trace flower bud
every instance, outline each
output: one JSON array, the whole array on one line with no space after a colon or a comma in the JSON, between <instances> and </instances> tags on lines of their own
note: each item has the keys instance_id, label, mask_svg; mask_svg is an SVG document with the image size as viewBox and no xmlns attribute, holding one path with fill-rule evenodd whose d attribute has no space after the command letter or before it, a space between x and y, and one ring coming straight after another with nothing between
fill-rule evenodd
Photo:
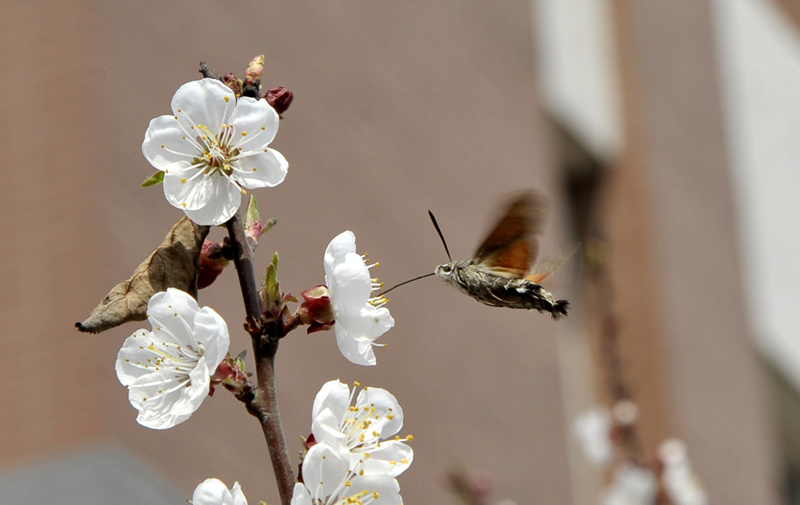
<instances>
[{"instance_id":1,"label":"flower bud","mask_svg":"<svg viewBox=\"0 0 800 505\"><path fill-rule=\"evenodd\" d=\"M309 334L315 332L328 330L334 323L334 315L332 306L330 300L330 294L328 289L325 285L321 285L302 292L301 294L304 300L297 312L303 323L310 325L307 331Z\"/></svg>"},{"instance_id":2,"label":"flower bud","mask_svg":"<svg viewBox=\"0 0 800 505\"><path fill-rule=\"evenodd\" d=\"M242 394L248 386L248 382L246 373L243 368L243 361L239 357L233 358L228 354L220 363L211 378L209 396L213 396L214 390L216 386L221 384L226 389L237 394Z\"/></svg>"},{"instance_id":3,"label":"flower bud","mask_svg":"<svg viewBox=\"0 0 800 505\"><path fill-rule=\"evenodd\" d=\"M246 71L245 82L245 86L255 86L257 89L260 84L264 66L264 56L263 54L256 57L249 63Z\"/></svg>"},{"instance_id":4,"label":"flower bud","mask_svg":"<svg viewBox=\"0 0 800 505\"><path fill-rule=\"evenodd\" d=\"M206 239L203 244L199 260L198 269L198 289L202 289L212 284L230 262L230 258L226 258L224 243L215 243Z\"/></svg>"},{"instance_id":5,"label":"flower bud","mask_svg":"<svg viewBox=\"0 0 800 505\"><path fill-rule=\"evenodd\" d=\"M290 106L293 100L293 92L285 86L281 86L271 89L266 92L263 97L276 111L281 116Z\"/></svg>"},{"instance_id":6,"label":"flower bud","mask_svg":"<svg viewBox=\"0 0 800 505\"><path fill-rule=\"evenodd\" d=\"M241 80L237 78L233 73L227 73L222 77L222 82L227 86L233 91L235 95L240 96L242 92L243 84Z\"/></svg>"}]
</instances>

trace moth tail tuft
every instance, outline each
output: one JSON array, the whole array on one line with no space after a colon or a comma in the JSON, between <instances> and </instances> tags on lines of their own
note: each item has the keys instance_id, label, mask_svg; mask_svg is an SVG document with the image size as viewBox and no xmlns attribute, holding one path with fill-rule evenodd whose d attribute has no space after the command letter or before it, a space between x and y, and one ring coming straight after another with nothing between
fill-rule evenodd
<instances>
[{"instance_id":1,"label":"moth tail tuft","mask_svg":"<svg viewBox=\"0 0 800 505\"><path fill-rule=\"evenodd\" d=\"M550 311L552 319L557 320L563 317L568 317L568 313L569 303L567 300L557 300Z\"/></svg>"}]
</instances>

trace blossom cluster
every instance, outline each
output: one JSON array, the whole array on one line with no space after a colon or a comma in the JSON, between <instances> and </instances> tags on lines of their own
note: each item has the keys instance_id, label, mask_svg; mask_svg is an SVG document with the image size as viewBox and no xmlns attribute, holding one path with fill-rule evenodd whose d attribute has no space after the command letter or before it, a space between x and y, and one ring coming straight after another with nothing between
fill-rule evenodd
<instances>
[{"instance_id":1,"label":"blossom cluster","mask_svg":"<svg viewBox=\"0 0 800 505\"><path fill-rule=\"evenodd\" d=\"M685 443L677 439L668 439L659 445L657 459L649 466L629 461L622 461L613 470L611 483L600 495L600 505L653 505L660 492L668 497L673 505L708 505L708 498L699 480L692 470ZM598 466L606 466L618 459L616 453L620 430L629 427L638 419L638 408L631 401L623 401L615 405L612 409L594 408L580 415L573 424L573 433L579 442L587 460Z\"/></svg>"},{"instance_id":2,"label":"blossom cluster","mask_svg":"<svg viewBox=\"0 0 800 505\"><path fill-rule=\"evenodd\" d=\"M307 442L308 450L304 457L302 467L302 481L295 484L292 505L331 504L343 502L349 503L402 504L399 485L395 478L406 470L413 460L413 450L405 443L414 439L410 435L402 438L397 435L403 424L403 411L395 397L385 389L366 387L360 391L353 404L356 388L351 391L346 384L333 380L325 384L315 398L312 410L312 435Z\"/></svg>"}]
</instances>

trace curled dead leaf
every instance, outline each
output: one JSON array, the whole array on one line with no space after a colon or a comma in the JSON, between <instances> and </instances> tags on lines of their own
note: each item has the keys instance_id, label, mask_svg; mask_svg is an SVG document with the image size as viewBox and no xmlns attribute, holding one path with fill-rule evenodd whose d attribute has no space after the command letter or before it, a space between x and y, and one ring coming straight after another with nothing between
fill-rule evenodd
<instances>
[{"instance_id":1,"label":"curled dead leaf","mask_svg":"<svg viewBox=\"0 0 800 505\"><path fill-rule=\"evenodd\" d=\"M146 319L146 311L149 300L154 294L172 287L185 291L196 298L198 262L203 242L211 227L198 225L185 216L172 227L164 240L136 269L130 278L116 285L83 322L75 323L80 332L98 333L130 321L138 321Z\"/></svg>"}]
</instances>

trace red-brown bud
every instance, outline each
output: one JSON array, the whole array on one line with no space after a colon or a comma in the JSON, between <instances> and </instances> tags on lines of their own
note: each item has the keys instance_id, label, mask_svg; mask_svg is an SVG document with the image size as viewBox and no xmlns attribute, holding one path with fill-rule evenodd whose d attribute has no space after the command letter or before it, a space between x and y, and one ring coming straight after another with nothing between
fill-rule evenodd
<instances>
[{"instance_id":1,"label":"red-brown bud","mask_svg":"<svg viewBox=\"0 0 800 505\"><path fill-rule=\"evenodd\" d=\"M242 91L243 85L242 81L236 77L233 73L226 73L222 78L222 82L232 90L237 96L241 95Z\"/></svg>"},{"instance_id":2,"label":"red-brown bud","mask_svg":"<svg viewBox=\"0 0 800 505\"><path fill-rule=\"evenodd\" d=\"M310 325L307 331L309 334L314 332L327 330L334 325L334 315L332 306L330 300L330 294L326 286L321 285L302 292L301 294L304 300L297 312L304 324Z\"/></svg>"},{"instance_id":3,"label":"red-brown bud","mask_svg":"<svg viewBox=\"0 0 800 505\"><path fill-rule=\"evenodd\" d=\"M293 100L293 92L285 86L281 86L271 89L266 92L263 97L276 111L281 116L290 106Z\"/></svg>"},{"instance_id":4,"label":"red-brown bud","mask_svg":"<svg viewBox=\"0 0 800 505\"><path fill-rule=\"evenodd\" d=\"M224 244L216 243L206 240L203 244L198 266L198 289L202 289L212 284L230 262L230 259L225 257Z\"/></svg>"}]
</instances>

